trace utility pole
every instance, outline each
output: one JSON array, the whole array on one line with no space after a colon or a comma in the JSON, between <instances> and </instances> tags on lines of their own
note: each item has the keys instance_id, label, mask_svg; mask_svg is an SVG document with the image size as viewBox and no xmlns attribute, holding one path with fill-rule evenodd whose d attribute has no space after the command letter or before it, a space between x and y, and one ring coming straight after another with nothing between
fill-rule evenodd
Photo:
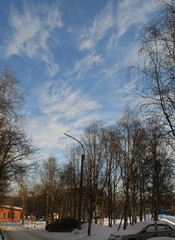
<instances>
[{"instance_id":1,"label":"utility pole","mask_svg":"<svg viewBox=\"0 0 175 240\"><path fill-rule=\"evenodd\" d=\"M66 136L71 138L78 142L81 146L83 150L83 152L81 158L81 170L80 175L79 190L79 196L78 211L78 228L80 231L81 227L81 223L82 207L83 191L83 184L84 166L85 154L85 150L83 144L77 139L76 138L69 135L65 133L63 134L66 135Z\"/></svg>"}]
</instances>

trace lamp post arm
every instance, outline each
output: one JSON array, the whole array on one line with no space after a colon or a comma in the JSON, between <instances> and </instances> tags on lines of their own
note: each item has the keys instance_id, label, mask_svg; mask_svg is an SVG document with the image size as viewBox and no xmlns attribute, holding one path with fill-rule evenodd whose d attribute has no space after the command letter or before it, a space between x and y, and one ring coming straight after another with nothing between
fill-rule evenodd
<instances>
[{"instance_id":1,"label":"lamp post arm","mask_svg":"<svg viewBox=\"0 0 175 240\"><path fill-rule=\"evenodd\" d=\"M85 150L83 144L77 139L76 138L65 133L63 134L66 135L66 136L71 138L78 142L81 146L83 150L85 156Z\"/></svg>"}]
</instances>

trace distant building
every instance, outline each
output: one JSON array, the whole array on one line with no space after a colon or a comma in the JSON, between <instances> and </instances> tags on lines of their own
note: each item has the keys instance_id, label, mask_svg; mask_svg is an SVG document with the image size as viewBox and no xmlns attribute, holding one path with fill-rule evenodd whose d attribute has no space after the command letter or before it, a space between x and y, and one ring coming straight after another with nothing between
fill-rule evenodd
<instances>
[{"instance_id":1,"label":"distant building","mask_svg":"<svg viewBox=\"0 0 175 240\"><path fill-rule=\"evenodd\" d=\"M8 205L0 205L0 222L20 222L21 218L21 216L22 208L18 207L16 207Z\"/></svg>"}]
</instances>

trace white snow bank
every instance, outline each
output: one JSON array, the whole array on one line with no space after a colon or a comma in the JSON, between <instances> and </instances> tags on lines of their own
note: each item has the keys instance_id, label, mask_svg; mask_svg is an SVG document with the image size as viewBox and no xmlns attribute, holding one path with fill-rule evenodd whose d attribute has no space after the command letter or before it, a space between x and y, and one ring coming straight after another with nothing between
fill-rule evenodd
<instances>
[{"instance_id":1,"label":"white snow bank","mask_svg":"<svg viewBox=\"0 0 175 240\"><path fill-rule=\"evenodd\" d=\"M160 219L161 220L165 221L173 225L175 225L175 217L174 216L166 215L162 215Z\"/></svg>"},{"instance_id":2,"label":"white snow bank","mask_svg":"<svg viewBox=\"0 0 175 240\"><path fill-rule=\"evenodd\" d=\"M45 230L45 222L41 222L43 223L38 224L35 229L31 224L25 224L22 228L21 223L18 223L0 224L0 229L2 226L2 230L9 231L18 231L23 229L23 233L32 232L33 235L35 230L37 234L37 235L42 237L44 238L51 235L53 240L59 240L57 239L64 240L107 240L112 231L116 234L118 229L118 225L113 225L113 227L103 226L92 223L91 228L91 236L87 236L88 232L88 224L86 223L82 225L82 229L80 230L75 229L74 231L69 233L59 232L52 232L50 233ZM128 226L127 230L122 230L122 229L118 232L125 232L126 235L128 233L126 232L134 231L138 231L139 229L143 229L145 226L149 221L145 221L143 222L138 222L136 225L132 226ZM175 238L163 237L154 237L156 238L151 238L151 240L171 240Z\"/></svg>"}]
</instances>

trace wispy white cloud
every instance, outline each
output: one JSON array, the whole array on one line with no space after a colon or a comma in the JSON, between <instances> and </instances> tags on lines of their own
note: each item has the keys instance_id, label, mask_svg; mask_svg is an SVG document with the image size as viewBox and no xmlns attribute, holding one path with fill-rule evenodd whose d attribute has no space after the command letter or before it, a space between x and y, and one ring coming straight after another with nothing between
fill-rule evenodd
<instances>
[{"instance_id":1,"label":"wispy white cloud","mask_svg":"<svg viewBox=\"0 0 175 240\"><path fill-rule=\"evenodd\" d=\"M120 36L129 29L132 25L136 24L140 24L140 25L147 22L149 20L148 15L152 12L157 9L158 6L160 6L160 0L158 1L153 0L143 1L135 0L137 1L132 2L128 0L124 3L126 4L120 4L118 13L120 13L118 16L118 22L120 27L118 27L118 36ZM126 9L126 15L124 12Z\"/></svg>"},{"instance_id":2,"label":"wispy white cloud","mask_svg":"<svg viewBox=\"0 0 175 240\"><path fill-rule=\"evenodd\" d=\"M115 25L116 30L114 31L113 32L108 40L107 47L110 48L116 48L119 38L123 36L131 27L136 26L138 28L147 21L148 21L148 15L152 12L157 9L158 6L160 6L160 0L150 0L144 1L136 0L132 1L128 0L122 0L124 1L119 1L119 3L116 10L116 21L115 19L116 27Z\"/></svg>"},{"instance_id":3,"label":"wispy white cloud","mask_svg":"<svg viewBox=\"0 0 175 240\"><path fill-rule=\"evenodd\" d=\"M40 148L58 147L58 143L62 144L62 138L65 132L72 130L78 132L81 128L81 132L85 125L93 119L98 119L99 117L98 113L97 113L101 106L98 102L89 98L81 89L75 90L66 82L62 84L58 81L48 81L43 87L37 91L38 99L38 104L40 108L40 115L31 118L30 125L29 129L33 129L32 131L32 135L35 140Z\"/></svg>"},{"instance_id":4,"label":"wispy white cloud","mask_svg":"<svg viewBox=\"0 0 175 240\"><path fill-rule=\"evenodd\" d=\"M70 79L74 79L74 81L76 80L80 80L84 79L88 71L94 71L95 68L96 70L98 66L103 64L104 60L104 58L101 54L97 54L94 52L91 53L86 55L75 62L73 69L70 70L66 72L66 74Z\"/></svg>"},{"instance_id":5,"label":"wispy white cloud","mask_svg":"<svg viewBox=\"0 0 175 240\"><path fill-rule=\"evenodd\" d=\"M107 47L111 47L116 44L119 38L125 34L132 26L136 25L140 25L146 22L148 18L148 14L156 9L160 4L160 0L152 0L144 1L136 0L132 1L128 0L122 0L117 3L114 1L109 1L102 11L94 17L94 19L90 22L88 26L84 26L80 31L78 35L79 37L78 46L80 51L90 50L97 46L98 43L106 37L108 38Z\"/></svg>"},{"instance_id":6,"label":"wispy white cloud","mask_svg":"<svg viewBox=\"0 0 175 240\"><path fill-rule=\"evenodd\" d=\"M105 72L111 76L117 73L117 71L134 63L137 59L137 42L131 42L126 46L126 38L122 43L122 40L119 44L119 39L123 37L134 26L138 29L142 24L148 21L148 14L156 9L160 5L160 1L151 0L145 1L136 0L134 1L127 0L123 0L118 2L114 1L109 1L107 5L102 9L100 13L95 16L88 26L81 26L81 31L78 32L78 37L77 41L80 51L84 51L85 56L75 63L73 71L69 71L70 75L74 75L74 79L81 79L90 69L91 72L99 66L103 64L103 69L100 70ZM109 62L113 62L110 67ZM90 50L90 54L86 50ZM75 32L72 29L71 33ZM101 47L103 44L103 48Z\"/></svg>"},{"instance_id":7,"label":"wispy white cloud","mask_svg":"<svg viewBox=\"0 0 175 240\"><path fill-rule=\"evenodd\" d=\"M40 104L42 113L49 115L47 116L56 115L57 116L59 121L66 120L75 120L81 118L84 114L86 115L90 111L92 111L98 108L99 108L99 104L97 102L90 99L84 94L82 89L75 89L75 90L65 81L60 81L56 82L52 81L48 83L40 90L39 89L40 100L41 98Z\"/></svg>"},{"instance_id":8,"label":"wispy white cloud","mask_svg":"<svg viewBox=\"0 0 175 240\"><path fill-rule=\"evenodd\" d=\"M83 28L79 36L79 49L80 51L87 50L94 48L98 42L104 38L108 31L115 23L113 20L114 18L114 13L112 5L112 2L109 2L105 7L93 20L89 25L89 26Z\"/></svg>"},{"instance_id":9,"label":"wispy white cloud","mask_svg":"<svg viewBox=\"0 0 175 240\"><path fill-rule=\"evenodd\" d=\"M63 26L63 23L61 18L61 14L57 6L53 5L46 5L42 2L43 3L39 5L29 2L24 2L24 5L21 11L14 7L11 8L10 15L9 23L11 28L11 33L9 37L9 41L6 43L4 56L9 57L13 55L18 55L22 57L27 57L31 59L41 60L45 62L50 76L54 75L58 72L59 66L54 62L54 58L48 43L50 38L52 38L52 34L54 30Z\"/></svg>"}]
</instances>

